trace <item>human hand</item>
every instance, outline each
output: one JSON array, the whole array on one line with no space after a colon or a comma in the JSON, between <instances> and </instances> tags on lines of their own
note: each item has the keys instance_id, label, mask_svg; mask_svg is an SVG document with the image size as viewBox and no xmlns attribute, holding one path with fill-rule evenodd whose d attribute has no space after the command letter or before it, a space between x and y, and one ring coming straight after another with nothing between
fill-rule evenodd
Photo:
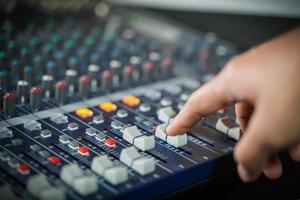
<instances>
[{"instance_id":1,"label":"human hand","mask_svg":"<svg viewBox=\"0 0 300 200\"><path fill-rule=\"evenodd\" d=\"M214 79L202 86L193 93L183 108L166 129L166 133L170 135L175 135L186 132L196 124L202 117L218 110L228 103L235 102L236 116L243 132L243 136L237 144L234 151L234 157L237 164L237 168L240 178L245 182L249 182L254 180L263 172L268 178L273 179L278 178L282 173L282 166L277 153L282 150L288 149L291 157L296 161L300 161L300 27L253 48L242 54L232 59Z\"/></svg>"}]
</instances>

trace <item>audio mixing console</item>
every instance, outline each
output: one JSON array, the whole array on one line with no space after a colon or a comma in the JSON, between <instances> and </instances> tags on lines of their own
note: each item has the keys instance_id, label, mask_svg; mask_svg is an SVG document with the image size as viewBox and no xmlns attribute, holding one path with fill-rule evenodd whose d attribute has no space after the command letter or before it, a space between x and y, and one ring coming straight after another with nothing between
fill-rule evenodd
<instances>
[{"instance_id":1,"label":"audio mixing console","mask_svg":"<svg viewBox=\"0 0 300 200\"><path fill-rule=\"evenodd\" d=\"M238 52L234 45L221 39L212 33L199 33L174 22L149 13L113 7L107 16L87 15L59 15L43 14L19 18L7 16L2 20L0 38L0 66L1 107L0 118L0 181L4 187L9 186L12 195L24 199L152 199L161 197L203 181L232 169L231 155L235 142L240 137L240 129L236 123L232 107L225 108L207 117L200 122L189 132L180 136L169 136L164 133L169 120L180 110L192 91L211 78L233 56Z\"/></svg>"}]
</instances>

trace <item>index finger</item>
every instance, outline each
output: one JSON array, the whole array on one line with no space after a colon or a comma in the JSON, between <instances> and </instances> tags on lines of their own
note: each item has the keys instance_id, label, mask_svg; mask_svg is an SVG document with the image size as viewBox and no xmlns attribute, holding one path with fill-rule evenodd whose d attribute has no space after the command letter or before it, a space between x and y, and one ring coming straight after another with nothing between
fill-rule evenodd
<instances>
[{"instance_id":1,"label":"index finger","mask_svg":"<svg viewBox=\"0 0 300 200\"><path fill-rule=\"evenodd\" d=\"M194 92L179 113L172 121L166 129L166 133L169 135L173 135L182 134L186 132L190 129L204 116L208 115L208 114L217 110L224 106L225 104L230 102L234 100L233 92L231 92L232 88L232 81L227 81L226 75L223 73L221 73L211 81L207 83Z\"/></svg>"}]
</instances>

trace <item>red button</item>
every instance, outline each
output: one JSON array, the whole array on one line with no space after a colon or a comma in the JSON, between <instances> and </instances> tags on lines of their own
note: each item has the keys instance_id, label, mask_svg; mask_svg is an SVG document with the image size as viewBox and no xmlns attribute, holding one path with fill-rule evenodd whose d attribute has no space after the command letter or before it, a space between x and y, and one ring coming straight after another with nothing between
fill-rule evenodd
<instances>
[{"instance_id":1,"label":"red button","mask_svg":"<svg viewBox=\"0 0 300 200\"><path fill-rule=\"evenodd\" d=\"M85 75L81 76L79 81L82 83L89 83L90 81L90 77L88 75Z\"/></svg>"},{"instance_id":2,"label":"red button","mask_svg":"<svg viewBox=\"0 0 300 200\"><path fill-rule=\"evenodd\" d=\"M31 90L32 93L41 93L42 92L42 88L38 87L33 87Z\"/></svg>"},{"instance_id":3,"label":"red button","mask_svg":"<svg viewBox=\"0 0 300 200\"><path fill-rule=\"evenodd\" d=\"M116 145L116 141L115 140L111 138L107 138L105 141L105 144L110 147L114 147Z\"/></svg>"},{"instance_id":4,"label":"red button","mask_svg":"<svg viewBox=\"0 0 300 200\"><path fill-rule=\"evenodd\" d=\"M62 81L60 81L56 83L56 87L63 88L67 87L66 86L66 82Z\"/></svg>"},{"instance_id":5,"label":"red button","mask_svg":"<svg viewBox=\"0 0 300 200\"><path fill-rule=\"evenodd\" d=\"M4 96L4 99L8 99L9 100L14 98L15 96L13 92L8 92L10 93L6 93Z\"/></svg>"},{"instance_id":6,"label":"red button","mask_svg":"<svg viewBox=\"0 0 300 200\"><path fill-rule=\"evenodd\" d=\"M78 149L78 153L80 153L82 155L88 155L89 153L89 149L88 148L84 146L80 146Z\"/></svg>"},{"instance_id":7,"label":"red button","mask_svg":"<svg viewBox=\"0 0 300 200\"><path fill-rule=\"evenodd\" d=\"M104 70L102 74L102 78L107 79L111 79L113 75L113 73L112 72L108 70Z\"/></svg>"},{"instance_id":8,"label":"red button","mask_svg":"<svg viewBox=\"0 0 300 200\"><path fill-rule=\"evenodd\" d=\"M48 159L49 162L54 165L59 165L61 162L60 158L59 158L56 156L50 156Z\"/></svg>"},{"instance_id":9,"label":"red button","mask_svg":"<svg viewBox=\"0 0 300 200\"><path fill-rule=\"evenodd\" d=\"M19 163L17 167L18 167L18 171L22 174L29 174L29 170L30 172L28 165L24 163Z\"/></svg>"},{"instance_id":10,"label":"red button","mask_svg":"<svg viewBox=\"0 0 300 200\"><path fill-rule=\"evenodd\" d=\"M134 68L130 66L127 66L123 69L124 73L128 74L132 74L134 72Z\"/></svg>"}]
</instances>

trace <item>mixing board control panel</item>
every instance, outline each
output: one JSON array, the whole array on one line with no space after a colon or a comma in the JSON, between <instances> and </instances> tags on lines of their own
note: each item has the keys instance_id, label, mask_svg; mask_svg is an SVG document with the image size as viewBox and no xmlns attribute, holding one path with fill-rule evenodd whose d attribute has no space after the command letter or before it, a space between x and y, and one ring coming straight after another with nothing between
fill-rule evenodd
<instances>
[{"instance_id":1,"label":"mixing board control panel","mask_svg":"<svg viewBox=\"0 0 300 200\"><path fill-rule=\"evenodd\" d=\"M219 38L213 33L197 33L165 19L146 13L115 8L106 17L44 16L37 20L7 18L2 22L0 61L0 80L1 98L0 127L0 181L11 188L12 194L24 199L154 199L205 180L229 170L233 167L233 163L229 161L235 142L240 137L240 130L231 107L225 108L207 117L200 122L189 132L179 136L167 136L165 129L170 120L178 113L193 91L215 74L237 51L235 46Z\"/></svg>"}]
</instances>

